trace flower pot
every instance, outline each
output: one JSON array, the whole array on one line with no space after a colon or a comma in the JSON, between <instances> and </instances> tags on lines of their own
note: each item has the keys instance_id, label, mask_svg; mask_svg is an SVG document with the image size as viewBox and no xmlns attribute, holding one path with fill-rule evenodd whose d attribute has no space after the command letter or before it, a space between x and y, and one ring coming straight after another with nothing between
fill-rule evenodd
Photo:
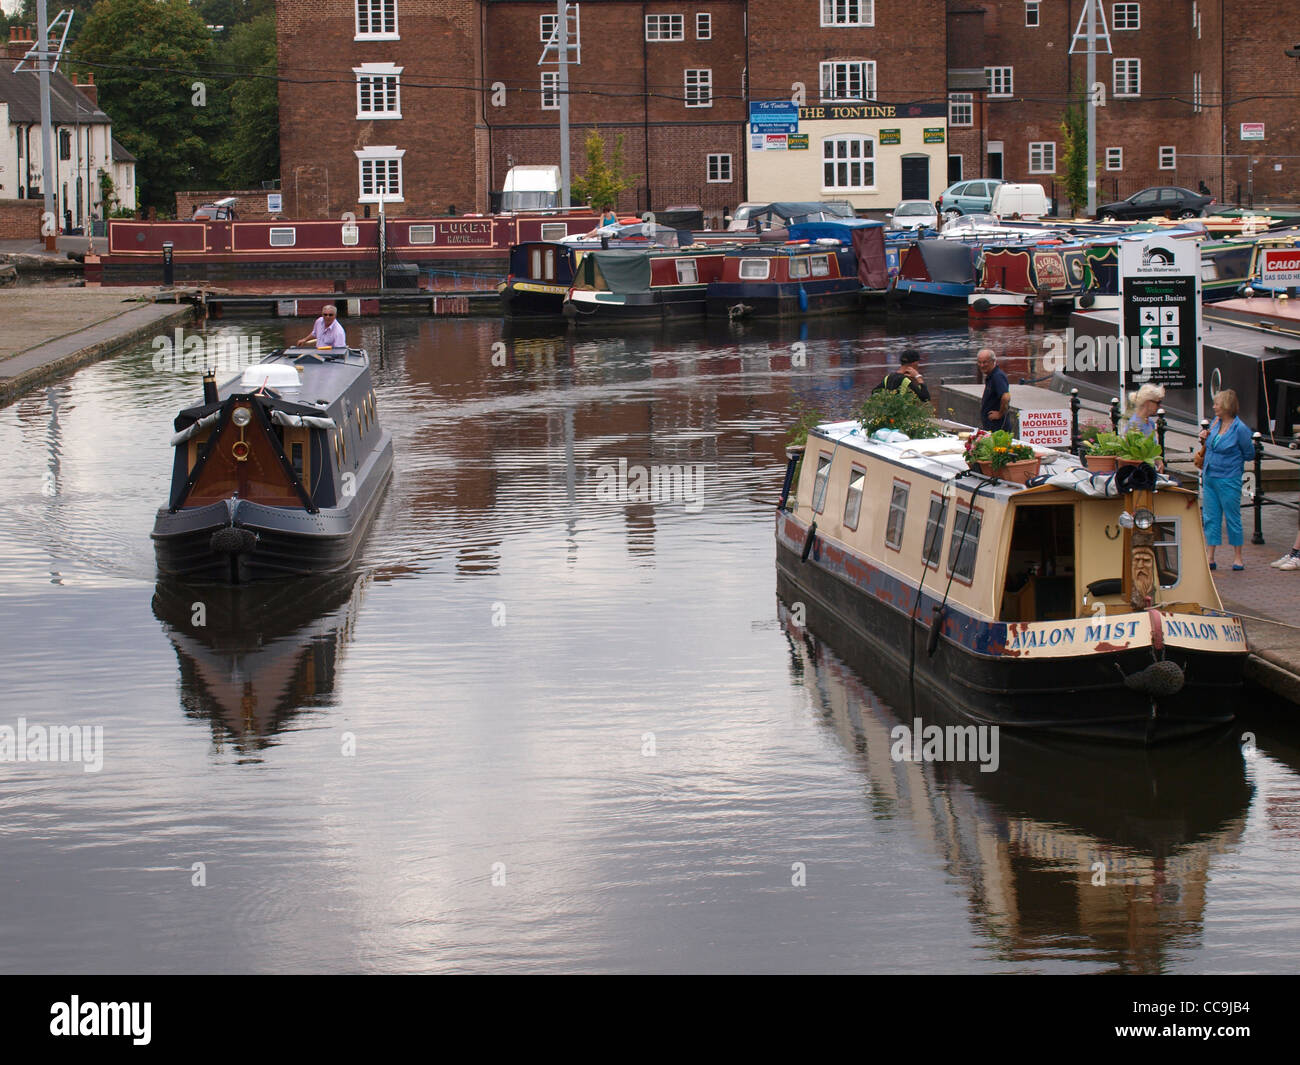
<instances>
[{"instance_id":1,"label":"flower pot","mask_svg":"<svg viewBox=\"0 0 1300 1065\"><path fill-rule=\"evenodd\" d=\"M1040 471L1041 459L1035 458L1008 463L996 472L996 476L1005 481L1024 484L1030 479L1038 475ZM992 462L980 462L979 466L983 476L989 476L994 474Z\"/></svg>"},{"instance_id":2,"label":"flower pot","mask_svg":"<svg viewBox=\"0 0 1300 1065\"><path fill-rule=\"evenodd\" d=\"M1116 462L1117 466L1137 466L1145 464L1145 460L1117 457Z\"/></svg>"},{"instance_id":3,"label":"flower pot","mask_svg":"<svg viewBox=\"0 0 1300 1065\"><path fill-rule=\"evenodd\" d=\"M1086 468L1093 471L1110 473L1115 471L1117 463L1117 457L1112 455L1100 455L1088 454L1083 457Z\"/></svg>"}]
</instances>

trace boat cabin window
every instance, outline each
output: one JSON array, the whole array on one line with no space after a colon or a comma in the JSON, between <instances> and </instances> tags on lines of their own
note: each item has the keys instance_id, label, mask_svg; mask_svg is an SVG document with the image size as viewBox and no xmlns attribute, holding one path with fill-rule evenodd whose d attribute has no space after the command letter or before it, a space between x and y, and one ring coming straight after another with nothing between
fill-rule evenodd
<instances>
[{"instance_id":1,"label":"boat cabin window","mask_svg":"<svg viewBox=\"0 0 1300 1065\"><path fill-rule=\"evenodd\" d=\"M948 558L947 571L957 581L967 584L973 583L974 572L982 520L982 510L966 504L957 508L955 514Z\"/></svg>"},{"instance_id":2,"label":"boat cabin window","mask_svg":"<svg viewBox=\"0 0 1300 1065\"><path fill-rule=\"evenodd\" d=\"M543 241L557 241L561 240L568 235L568 228L566 223L542 223L540 231L540 236Z\"/></svg>"},{"instance_id":3,"label":"boat cabin window","mask_svg":"<svg viewBox=\"0 0 1300 1065\"><path fill-rule=\"evenodd\" d=\"M359 227L354 223L344 223L341 228L341 243L345 246L356 246L359 242Z\"/></svg>"},{"instance_id":4,"label":"boat cabin window","mask_svg":"<svg viewBox=\"0 0 1300 1065\"><path fill-rule=\"evenodd\" d=\"M408 233L408 240L411 245L436 243L435 227L432 223L431 224L410 225Z\"/></svg>"},{"instance_id":5,"label":"boat cabin window","mask_svg":"<svg viewBox=\"0 0 1300 1065\"><path fill-rule=\"evenodd\" d=\"M820 514L824 508L825 495L832 461L832 455L820 452L817 459L817 469L813 493L813 511Z\"/></svg>"},{"instance_id":6,"label":"boat cabin window","mask_svg":"<svg viewBox=\"0 0 1300 1065\"><path fill-rule=\"evenodd\" d=\"M1155 539L1153 544L1159 585L1163 588L1173 588L1180 582L1180 558L1181 552L1179 518L1161 518L1156 521L1154 529Z\"/></svg>"},{"instance_id":7,"label":"boat cabin window","mask_svg":"<svg viewBox=\"0 0 1300 1065\"><path fill-rule=\"evenodd\" d=\"M296 229L292 227L272 227L269 231L269 244L273 247L293 247L296 242Z\"/></svg>"},{"instance_id":8,"label":"boat cabin window","mask_svg":"<svg viewBox=\"0 0 1300 1065\"><path fill-rule=\"evenodd\" d=\"M947 499L940 495L931 493L923 549L923 557L926 565L932 568L937 568L944 536L947 516Z\"/></svg>"},{"instance_id":9,"label":"boat cabin window","mask_svg":"<svg viewBox=\"0 0 1300 1065\"><path fill-rule=\"evenodd\" d=\"M811 273L812 277L824 277L829 276L830 271L829 266L829 256L825 255L812 256L810 261Z\"/></svg>"},{"instance_id":10,"label":"boat cabin window","mask_svg":"<svg viewBox=\"0 0 1300 1065\"><path fill-rule=\"evenodd\" d=\"M791 279L808 277L810 273L809 262L808 257L804 256L802 257L791 257L789 260L789 275Z\"/></svg>"},{"instance_id":11,"label":"boat cabin window","mask_svg":"<svg viewBox=\"0 0 1300 1065\"><path fill-rule=\"evenodd\" d=\"M866 471L854 465L851 470L845 506L843 523L846 528L856 530L858 525L865 482Z\"/></svg>"},{"instance_id":12,"label":"boat cabin window","mask_svg":"<svg viewBox=\"0 0 1300 1065\"><path fill-rule=\"evenodd\" d=\"M895 480L893 484L885 534L885 545L896 550L901 549L904 532L907 507L910 485L906 482Z\"/></svg>"},{"instance_id":13,"label":"boat cabin window","mask_svg":"<svg viewBox=\"0 0 1300 1065\"><path fill-rule=\"evenodd\" d=\"M675 261L676 267L677 279L679 284L694 284L698 283L698 274L696 261L692 259L680 259Z\"/></svg>"},{"instance_id":14,"label":"boat cabin window","mask_svg":"<svg viewBox=\"0 0 1300 1065\"><path fill-rule=\"evenodd\" d=\"M1077 616L1075 596L1075 506L1069 505L1025 505L1016 507L1006 571L1001 620L1015 622L1028 622L1064 619Z\"/></svg>"},{"instance_id":15,"label":"boat cabin window","mask_svg":"<svg viewBox=\"0 0 1300 1065\"><path fill-rule=\"evenodd\" d=\"M555 249L545 249L535 248L532 250L530 276L536 280L553 280L555 276Z\"/></svg>"},{"instance_id":16,"label":"boat cabin window","mask_svg":"<svg viewBox=\"0 0 1300 1065\"><path fill-rule=\"evenodd\" d=\"M739 275L741 279L754 280L760 280L768 278L770 271L770 261L762 258L744 258L740 264Z\"/></svg>"}]
</instances>

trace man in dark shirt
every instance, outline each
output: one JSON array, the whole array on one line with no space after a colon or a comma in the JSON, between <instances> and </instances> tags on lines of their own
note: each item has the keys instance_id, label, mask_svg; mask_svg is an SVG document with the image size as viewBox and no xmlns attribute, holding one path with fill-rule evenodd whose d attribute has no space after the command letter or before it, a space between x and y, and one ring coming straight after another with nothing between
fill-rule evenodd
<instances>
[{"instance_id":1,"label":"man in dark shirt","mask_svg":"<svg viewBox=\"0 0 1300 1065\"><path fill-rule=\"evenodd\" d=\"M898 390L906 388L915 393L922 402L930 402L930 395L919 368L920 353L914 349L905 349L899 359L900 365L899 370L888 374L878 386L873 390L873 394L883 390Z\"/></svg>"},{"instance_id":2,"label":"man in dark shirt","mask_svg":"<svg viewBox=\"0 0 1300 1065\"><path fill-rule=\"evenodd\" d=\"M985 386L981 404L981 427L988 431L1008 428L1007 414L1010 402L1009 383L1005 374L997 365L996 356L992 350L987 348L979 351L977 357L977 366L984 380Z\"/></svg>"}]
</instances>

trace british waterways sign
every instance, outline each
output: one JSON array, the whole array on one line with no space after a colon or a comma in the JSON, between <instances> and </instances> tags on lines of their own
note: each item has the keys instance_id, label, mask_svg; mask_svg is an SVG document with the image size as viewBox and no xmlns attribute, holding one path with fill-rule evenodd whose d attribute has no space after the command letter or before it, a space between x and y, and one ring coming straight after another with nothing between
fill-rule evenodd
<instances>
[{"instance_id":1,"label":"british waterways sign","mask_svg":"<svg viewBox=\"0 0 1300 1065\"><path fill-rule=\"evenodd\" d=\"M1122 302L1120 325L1124 352L1136 351L1134 382L1152 382L1170 388L1198 388L1198 421L1203 401L1199 391L1202 364L1200 326L1201 283L1199 246L1193 241L1174 239L1161 232L1139 240L1122 240L1119 244ZM1120 388L1124 389L1127 358L1119 360Z\"/></svg>"}]
</instances>

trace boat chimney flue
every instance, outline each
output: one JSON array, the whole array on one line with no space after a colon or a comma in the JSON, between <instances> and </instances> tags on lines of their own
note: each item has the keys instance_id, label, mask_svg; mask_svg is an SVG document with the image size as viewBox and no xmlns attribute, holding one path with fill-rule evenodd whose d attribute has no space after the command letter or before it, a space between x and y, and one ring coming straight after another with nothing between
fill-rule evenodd
<instances>
[{"instance_id":1,"label":"boat chimney flue","mask_svg":"<svg viewBox=\"0 0 1300 1065\"><path fill-rule=\"evenodd\" d=\"M215 378L215 373L213 369L209 368L204 370L203 383L203 395L205 404L212 404L218 402L219 398Z\"/></svg>"}]
</instances>

